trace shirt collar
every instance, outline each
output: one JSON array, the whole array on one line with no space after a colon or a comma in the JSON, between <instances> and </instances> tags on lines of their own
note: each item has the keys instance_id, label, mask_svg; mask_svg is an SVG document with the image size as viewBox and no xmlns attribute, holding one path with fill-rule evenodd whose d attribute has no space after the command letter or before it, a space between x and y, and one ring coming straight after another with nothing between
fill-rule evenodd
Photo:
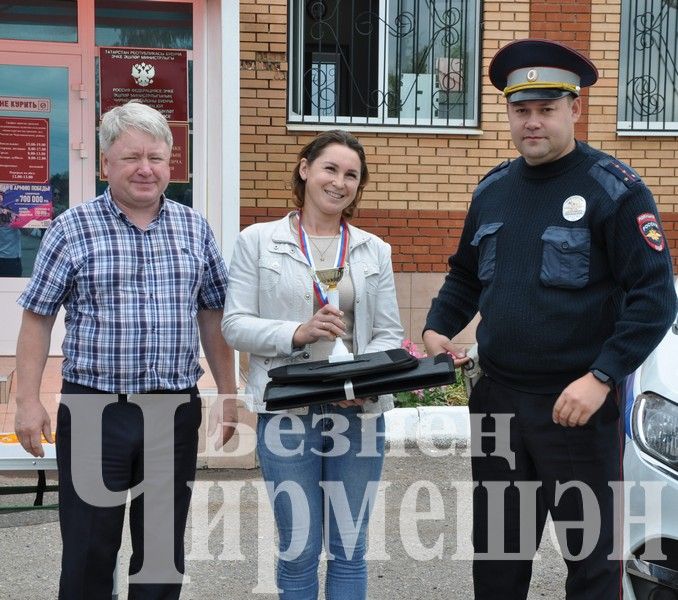
<instances>
[{"instance_id":1,"label":"shirt collar","mask_svg":"<svg viewBox=\"0 0 678 600\"><path fill-rule=\"evenodd\" d=\"M102 196L105 204L112 213L125 222L129 223L129 220L125 214L113 200L109 185L109 187L107 187ZM160 207L158 213L151 223L151 226L158 221L162 217L166 210L167 205L166 201L166 197L163 192L160 198Z\"/></svg>"}]
</instances>

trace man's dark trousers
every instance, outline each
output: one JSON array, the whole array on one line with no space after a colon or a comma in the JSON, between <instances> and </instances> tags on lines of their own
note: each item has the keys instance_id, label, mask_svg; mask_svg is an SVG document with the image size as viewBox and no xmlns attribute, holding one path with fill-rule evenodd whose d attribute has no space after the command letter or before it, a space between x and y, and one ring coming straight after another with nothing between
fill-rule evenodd
<instances>
[{"instance_id":1,"label":"man's dark trousers","mask_svg":"<svg viewBox=\"0 0 678 600\"><path fill-rule=\"evenodd\" d=\"M496 560L490 555L489 559L474 560L473 573L476 600L523 600L527 598L532 569L531 548L520 548L520 527L534 530L534 548L538 547L548 512L555 521L580 522L587 519L580 490L571 489L563 493L555 504L556 483L579 482L593 491L600 514L600 531L591 553L581 553L583 537L580 529L568 529L566 537L569 554L582 559L566 561L567 569L566 592L568 600L617 600L621 598L621 562L607 558L615 550L619 553L619 538L622 534L622 511L616 506L609 482L622 481L623 441L623 411L617 391L610 393L603 405L583 427L564 427L553 422L551 412L559 394L530 394L506 387L484 375L473 389L469 404L470 414L512 414L510 440L516 467L512 470L505 458L485 455L495 450L495 439L483 437L481 455L472 457L473 480L479 485L474 492L473 539L475 553L527 553L524 560ZM534 481L543 483L537 490L536 510L520 519L520 494L514 485L504 492L504 548L488 547L488 518L497 517L492 513L488 514L488 493L481 483L490 481L509 482ZM482 432L492 432L496 426L493 419L483 418Z\"/></svg>"},{"instance_id":2,"label":"man's dark trousers","mask_svg":"<svg viewBox=\"0 0 678 600\"><path fill-rule=\"evenodd\" d=\"M97 507L86 503L75 493L71 468L71 414L63 403L59 406L57 418L57 461L59 473L59 513L63 548L59 600L111 600L113 587L113 575L122 534L125 506ZM104 484L112 491L127 490L143 480L143 418L140 406L127 401L126 395L119 395L118 400L105 408L102 419L102 468ZM173 392L153 391L147 394L165 394L169 393L190 395L190 401L180 405L175 412L173 449L168 443L167 452L174 452L174 484L169 486L168 493L174 494L174 557L176 568L180 573L184 573L184 534L191 494L187 483L194 480L197 456L198 431L201 421L201 401L196 387ZM130 508L130 526L133 551L129 569L130 576L140 571L143 563L143 493L132 500ZM181 584L136 584L129 587L129 600L173 600L180 597ZM106 392L64 381L61 394L101 394Z\"/></svg>"}]
</instances>

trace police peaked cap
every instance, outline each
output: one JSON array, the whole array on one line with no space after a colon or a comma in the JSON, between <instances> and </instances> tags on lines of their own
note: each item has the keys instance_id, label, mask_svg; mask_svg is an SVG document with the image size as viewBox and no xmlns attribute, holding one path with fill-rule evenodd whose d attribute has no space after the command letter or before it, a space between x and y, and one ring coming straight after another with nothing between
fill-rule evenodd
<instances>
[{"instance_id":1,"label":"police peaked cap","mask_svg":"<svg viewBox=\"0 0 678 600\"><path fill-rule=\"evenodd\" d=\"M581 53L561 43L542 39L524 39L511 42L500 49L495 55L490 64L489 75L492 84L504 94L508 102L517 102L529 100L548 100L561 98L569 94L578 96L582 87L593 85L598 80L598 71L592 62Z\"/></svg>"}]
</instances>

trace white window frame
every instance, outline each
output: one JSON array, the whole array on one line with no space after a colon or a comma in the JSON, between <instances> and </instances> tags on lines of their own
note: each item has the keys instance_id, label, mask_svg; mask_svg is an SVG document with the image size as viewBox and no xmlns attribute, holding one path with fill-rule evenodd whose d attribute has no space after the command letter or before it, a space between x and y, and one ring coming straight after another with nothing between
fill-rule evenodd
<instances>
[{"instance_id":1,"label":"white window frame","mask_svg":"<svg viewBox=\"0 0 678 600\"><path fill-rule=\"evenodd\" d=\"M479 75L479 66L482 60L480 44L481 43L479 18L473 22L469 21L469 27L473 27L473 32L469 34L470 47L474 48L471 67L469 72L474 83L469 93L472 97L475 110L474 118L458 119L402 117L389 117L385 115L385 104L379 107L377 116L372 117L305 115L294 111L293 102L294 94L289 92L287 102L287 128L292 131L331 129L338 126L350 127L351 131L365 131L376 132L383 131L480 135L480 100L482 84ZM290 60L289 85L288 89L292 92L293 86L303 111L304 83L303 71L304 65L303 40L295 40L295 25L299 25L304 18L304 3L295 1L290 4L288 31ZM386 42L378 44L378 80L380 85L387 80L386 71L391 42L390 36L386 36L386 22L388 18L389 3L396 0L379 0L379 39ZM481 13L481 0L467 0L469 5L475 4L475 14L479 17ZM297 26L301 36L301 27ZM295 55L295 43L298 49Z\"/></svg>"},{"instance_id":2,"label":"white window frame","mask_svg":"<svg viewBox=\"0 0 678 600\"><path fill-rule=\"evenodd\" d=\"M620 136L660 136L673 137L678 136L678 46L671 41L678 33L678 8L670 6L663 0L621 0L621 10L617 114L617 131ZM665 121L661 118L651 118L641 115L636 116L632 109L631 120L621 120L628 100L629 77L648 77L666 94L671 92L671 84L667 81L671 76L668 70L672 67L676 69L671 102L674 121ZM666 26L660 19L658 27L653 21L645 31L645 36L637 39L631 21L632 13L637 17L646 10L657 18L665 11L671 11L666 14L667 21ZM626 61L635 62L633 54L628 51L629 44L635 44L637 40L651 42L644 50L637 50L635 55L643 65L632 71L633 65L627 65ZM662 56L666 70L660 71L659 67L663 61L656 58ZM665 95L661 102L665 102Z\"/></svg>"}]
</instances>

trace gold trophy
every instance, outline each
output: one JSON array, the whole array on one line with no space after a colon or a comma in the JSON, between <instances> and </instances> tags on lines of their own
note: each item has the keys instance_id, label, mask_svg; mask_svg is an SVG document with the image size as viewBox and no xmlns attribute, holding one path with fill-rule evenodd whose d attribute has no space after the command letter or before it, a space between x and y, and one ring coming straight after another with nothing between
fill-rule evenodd
<instances>
[{"instance_id":1,"label":"gold trophy","mask_svg":"<svg viewBox=\"0 0 678 600\"><path fill-rule=\"evenodd\" d=\"M344 274L344 267L331 268L316 270L315 275L317 279L326 291L329 304L339 309L339 294L337 286ZM328 359L330 363L350 361L354 359L354 355L350 353L339 336L336 336L333 349Z\"/></svg>"}]
</instances>

